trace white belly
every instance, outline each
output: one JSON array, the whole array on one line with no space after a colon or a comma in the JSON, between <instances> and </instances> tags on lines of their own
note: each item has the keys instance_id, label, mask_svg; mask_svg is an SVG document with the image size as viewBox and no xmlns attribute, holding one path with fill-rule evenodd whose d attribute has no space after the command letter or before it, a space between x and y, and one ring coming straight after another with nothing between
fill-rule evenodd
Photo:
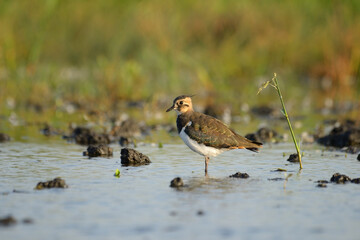
<instances>
[{"instance_id":1,"label":"white belly","mask_svg":"<svg viewBox=\"0 0 360 240\"><path fill-rule=\"evenodd\" d=\"M205 156L212 157L216 156L225 151L229 149L218 149L206 146L207 145L201 144L200 144L190 138L185 132L185 127L183 127L179 135L184 142L190 149L199 154ZM191 122L190 122L186 125L191 125Z\"/></svg>"}]
</instances>

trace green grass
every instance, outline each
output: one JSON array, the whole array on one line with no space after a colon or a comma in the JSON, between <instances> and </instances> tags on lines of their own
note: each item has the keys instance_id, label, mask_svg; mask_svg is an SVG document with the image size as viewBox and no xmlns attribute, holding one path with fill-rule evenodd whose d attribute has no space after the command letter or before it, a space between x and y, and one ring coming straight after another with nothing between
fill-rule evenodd
<instances>
[{"instance_id":1,"label":"green grass","mask_svg":"<svg viewBox=\"0 0 360 240\"><path fill-rule=\"evenodd\" d=\"M121 102L126 101L146 100L149 108L162 107L161 102L181 94L198 94L197 103L213 102L231 105L234 113L239 113L242 104L259 105L274 101L273 95L266 92L260 100L255 94L264 77L275 71L287 81L281 84L290 106L309 97L312 102L312 109L322 108L326 99L330 98L339 104L349 101L359 104L360 94L359 64L360 54L360 2L355 0L346 2L305 0L301 1L277 0L261 1L219 1L213 0L207 1L205 6L203 1L121 1L113 0L105 1L95 0L90 2L82 1L39 0L35 1L0 1L0 114L7 116L12 112L30 112L57 120L56 114L62 114L60 109L70 103L103 111L122 111ZM7 101L15 101L15 108L10 110ZM331 85L324 85L324 79L328 79ZM309 109L300 105L305 112Z\"/></svg>"}]
</instances>

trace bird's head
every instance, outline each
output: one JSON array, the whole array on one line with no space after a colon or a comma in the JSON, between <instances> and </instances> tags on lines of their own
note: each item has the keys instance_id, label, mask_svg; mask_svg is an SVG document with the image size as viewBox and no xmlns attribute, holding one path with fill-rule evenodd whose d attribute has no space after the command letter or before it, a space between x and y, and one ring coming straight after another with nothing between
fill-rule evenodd
<instances>
[{"instance_id":1,"label":"bird's head","mask_svg":"<svg viewBox=\"0 0 360 240\"><path fill-rule=\"evenodd\" d=\"M166 112L168 112L172 110L175 110L177 113L179 115L186 112L191 111L193 111L191 96L186 95L182 95L174 99L173 104L171 107L166 110Z\"/></svg>"}]
</instances>

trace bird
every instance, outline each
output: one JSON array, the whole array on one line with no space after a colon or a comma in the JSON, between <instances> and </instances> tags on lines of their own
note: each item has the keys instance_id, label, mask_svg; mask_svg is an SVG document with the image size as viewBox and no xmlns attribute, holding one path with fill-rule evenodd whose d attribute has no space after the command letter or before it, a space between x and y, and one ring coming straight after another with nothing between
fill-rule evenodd
<instances>
[{"instance_id":1,"label":"bird","mask_svg":"<svg viewBox=\"0 0 360 240\"><path fill-rule=\"evenodd\" d=\"M192 103L192 95L182 95L175 98L171 107L169 107L165 112L170 112L171 110L175 110L177 114L176 122L178 134L186 145L193 151L205 157L205 175L207 176L210 157L214 157L226 151L234 149L245 149L256 152L262 147L262 143L250 140L238 134L219 120L211 116L198 112L194 111Z\"/></svg>"}]
</instances>

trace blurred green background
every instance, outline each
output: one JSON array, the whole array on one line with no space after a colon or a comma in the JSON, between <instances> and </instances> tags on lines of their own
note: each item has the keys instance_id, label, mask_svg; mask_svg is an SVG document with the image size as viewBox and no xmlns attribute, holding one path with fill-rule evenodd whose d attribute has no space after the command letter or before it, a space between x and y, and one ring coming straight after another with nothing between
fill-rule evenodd
<instances>
[{"instance_id":1,"label":"blurred green background","mask_svg":"<svg viewBox=\"0 0 360 240\"><path fill-rule=\"evenodd\" d=\"M43 120L70 103L74 106L84 106L91 110L105 111L119 108L120 103L126 101L146 101L154 109L158 106L160 112L169 105L174 97L181 94L198 94L198 103L206 102L232 105L233 110L240 108L245 102L251 106L266 104L272 101L278 101L274 90L263 91L260 96L255 95L262 82L271 79L273 73L277 72L284 96L295 110L317 110L325 107L358 109L360 96L360 1L320 0L263 0L196 1L192 0L172 1L86 0L0 0L0 111L3 116L9 116L14 111L23 112L23 116L44 116Z\"/></svg>"}]
</instances>

